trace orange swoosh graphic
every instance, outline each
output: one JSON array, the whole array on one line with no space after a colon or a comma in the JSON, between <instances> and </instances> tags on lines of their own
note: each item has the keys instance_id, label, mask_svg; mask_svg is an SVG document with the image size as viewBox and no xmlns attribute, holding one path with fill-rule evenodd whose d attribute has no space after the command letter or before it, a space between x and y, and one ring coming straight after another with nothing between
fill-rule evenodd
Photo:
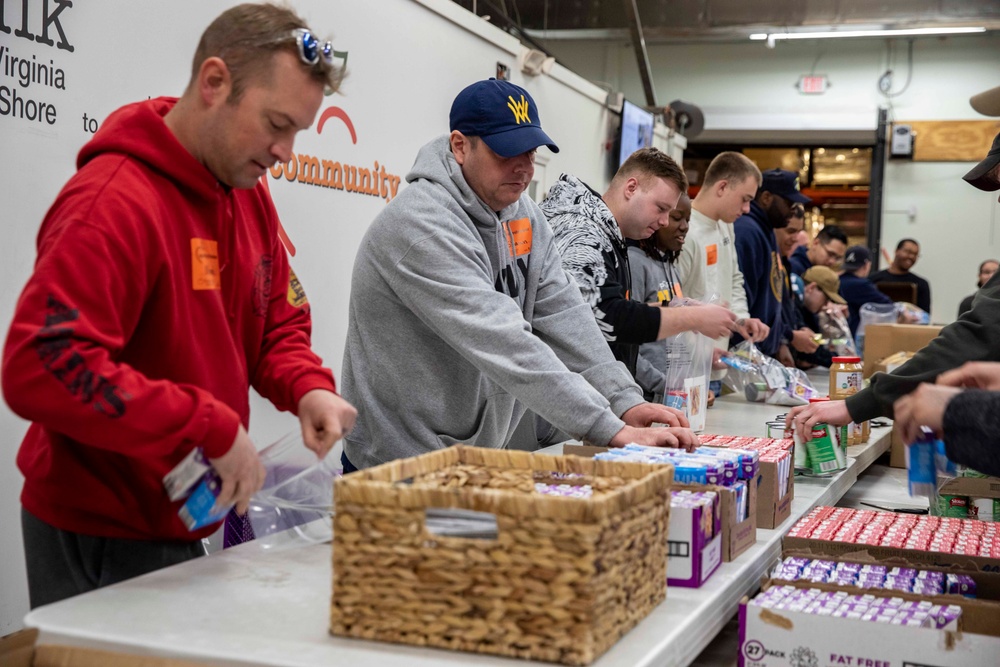
<instances>
[{"instance_id":1,"label":"orange swoosh graphic","mask_svg":"<svg viewBox=\"0 0 1000 667\"><path fill-rule=\"evenodd\" d=\"M353 144L357 144L357 135L353 123L344 110L338 107L329 107L321 114L319 122L317 126L317 134L322 133L326 121L331 118L336 118L341 120L350 132L351 139Z\"/></svg>"}]
</instances>

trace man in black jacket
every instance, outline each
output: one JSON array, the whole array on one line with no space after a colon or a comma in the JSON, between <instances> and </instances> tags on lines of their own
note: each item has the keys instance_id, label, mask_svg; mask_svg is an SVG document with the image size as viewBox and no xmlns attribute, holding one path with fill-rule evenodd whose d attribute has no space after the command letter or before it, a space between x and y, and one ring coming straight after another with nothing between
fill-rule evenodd
<instances>
[{"instance_id":1,"label":"man in black jacket","mask_svg":"<svg viewBox=\"0 0 1000 667\"><path fill-rule=\"evenodd\" d=\"M691 330L715 339L739 328L736 315L726 307L708 304L692 308L668 308L666 304L652 305L633 300L630 295L631 275L625 239L643 240L668 223L669 214L687 188L686 175L674 160L654 147L635 151L622 165L602 196L573 175L562 174L540 206L552 227L564 269L575 279L585 300L591 305L598 325L614 354L635 377L639 345Z\"/></svg>"},{"instance_id":2,"label":"man in black jacket","mask_svg":"<svg viewBox=\"0 0 1000 667\"><path fill-rule=\"evenodd\" d=\"M843 401L831 401L793 408L786 421L797 429L801 437L807 439L812 427L818 423L842 425L852 421L857 423L881 416L893 417L898 409L900 418L897 428L911 441L920 425L938 426L944 437L949 457L958 462L969 464L979 470L1000 474L1000 448L993 446L987 449L992 459L983 461L985 443L995 443L995 433L989 432L989 438L976 442L986 424L986 414L993 420L1000 411L1000 395L993 392L973 391L958 392L949 387L928 385L913 393L921 384L934 382L942 373L976 361L1000 361L1000 297L1000 276L995 275L981 289L971 310L958 320L942 329L939 336L907 362L891 373L878 373L873 376L869 387ZM1000 133L987 156L963 178L975 187L985 191L1000 191ZM980 382L966 379L967 372L946 377L945 381L976 387L985 386Z\"/></svg>"}]
</instances>

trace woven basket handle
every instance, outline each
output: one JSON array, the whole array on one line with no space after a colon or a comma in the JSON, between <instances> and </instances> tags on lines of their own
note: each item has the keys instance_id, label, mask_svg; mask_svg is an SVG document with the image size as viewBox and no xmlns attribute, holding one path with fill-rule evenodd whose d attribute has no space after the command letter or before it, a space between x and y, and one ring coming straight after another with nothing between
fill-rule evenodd
<instances>
[{"instance_id":1,"label":"woven basket handle","mask_svg":"<svg viewBox=\"0 0 1000 667\"><path fill-rule=\"evenodd\" d=\"M431 538L452 538L478 540L497 540L499 533L499 529L496 516L492 513L450 508L427 508L424 513L424 533Z\"/></svg>"}]
</instances>

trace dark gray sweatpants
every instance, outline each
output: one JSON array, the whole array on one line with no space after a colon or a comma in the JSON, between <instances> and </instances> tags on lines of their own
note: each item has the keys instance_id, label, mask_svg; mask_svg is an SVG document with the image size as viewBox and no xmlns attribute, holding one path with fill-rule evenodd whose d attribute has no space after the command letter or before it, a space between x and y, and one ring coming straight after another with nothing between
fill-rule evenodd
<instances>
[{"instance_id":1,"label":"dark gray sweatpants","mask_svg":"<svg viewBox=\"0 0 1000 667\"><path fill-rule=\"evenodd\" d=\"M39 519L22 508L21 518L29 591L29 601L32 609L198 557L206 553L201 541L170 541L136 540L89 536L58 529Z\"/></svg>"}]
</instances>

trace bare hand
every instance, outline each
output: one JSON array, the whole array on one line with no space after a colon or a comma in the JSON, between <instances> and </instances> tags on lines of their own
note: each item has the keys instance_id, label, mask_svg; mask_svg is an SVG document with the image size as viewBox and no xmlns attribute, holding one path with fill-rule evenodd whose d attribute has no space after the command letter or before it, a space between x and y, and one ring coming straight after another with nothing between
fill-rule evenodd
<instances>
[{"instance_id":1,"label":"bare hand","mask_svg":"<svg viewBox=\"0 0 1000 667\"><path fill-rule=\"evenodd\" d=\"M653 423L662 424L671 427L688 427L689 423L682 411L660 404L647 402L635 406L626 411L620 418L629 426L639 428L650 427Z\"/></svg>"},{"instance_id":2,"label":"bare hand","mask_svg":"<svg viewBox=\"0 0 1000 667\"><path fill-rule=\"evenodd\" d=\"M246 513L250 499L262 487L265 477L265 470L259 459L257 451L244 427L240 425L235 439L228 452L220 457L208 460L223 482L216 503L217 508L235 504L237 513L241 515Z\"/></svg>"},{"instance_id":3,"label":"bare hand","mask_svg":"<svg viewBox=\"0 0 1000 667\"><path fill-rule=\"evenodd\" d=\"M302 430L303 441L307 448L315 452L320 459L324 458L336 441L345 436L354 426L358 411L348 402L333 392L322 389L315 389L308 392L301 397L297 408Z\"/></svg>"},{"instance_id":4,"label":"bare hand","mask_svg":"<svg viewBox=\"0 0 1000 667\"><path fill-rule=\"evenodd\" d=\"M961 393L962 388L921 383L917 389L894 402L894 428L905 444L910 444L920 438L922 425L931 429L939 436L943 429L943 416L948 404L955 395Z\"/></svg>"},{"instance_id":5,"label":"bare hand","mask_svg":"<svg viewBox=\"0 0 1000 667\"><path fill-rule=\"evenodd\" d=\"M727 351L716 347L717 348L713 348L712 370L725 370L729 367L725 363L721 361L722 358L729 355Z\"/></svg>"},{"instance_id":6,"label":"bare hand","mask_svg":"<svg viewBox=\"0 0 1000 667\"><path fill-rule=\"evenodd\" d=\"M815 339L815 332L808 327L804 327L794 331L792 335L791 346L799 352L807 354L812 354L818 349L819 345Z\"/></svg>"},{"instance_id":7,"label":"bare hand","mask_svg":"<svg viewBox=\"0 0 1000 667\"><path fill-rule=\"evenodd\" d=\"M727 308L712 304L702 304L689 311L692 317L693 330L710 338L715 339L728 335L735 325L737 316Z\"/></svg>"},{"instance_id":8,"label":"bare hand","mask_svg":"<svg viewBox=\"0 0 1000 667\"><path fill-rule=\"evenodd\" d=\"M783 344L779 346L776 358L781 364L787 367L794 368L795 366L795 361L788 346Z\"/></svg>"},{"instance_id":9,"label":"bare hand","mask_svg":"<svg viewBox=\"0 0 1000 667\"><path fill-rule=\"evenodd\" d=\"M810 440L812 427L819 423L837 426L845 425L851 422L851 417L843 400L838 401L826 401L795 407L787 414L785 423L786 431L793 427L803 442Z\"/></svg>"},{"instance_id":10,"label":"bare hand","mask_svg":"<svg viewBox=\"0 0 1000 667\"><path fill-rule=\"evenodd\" d=\"M957 387L975 388L993 391L1000 390L1000 363L994 362L969 362L958 368L941 374L937 379L937 385Z\"/></svg>"},{"instance_id":11,"label":"bare hand","mask_svg":"<svg viewBox=\"0 0 1000 667\"><path fill-rule=\"evenodd\" d=\"M756 318L738 319L735 324L735 331L748 340L755 342L759 342L767 338L770 330L768 326Z\"/></svg>"},{"instance_id":12,"label":"bare hand","mask_svg":"<svg viewBox=\"0 0 1000 667\"><path fill-rule=\"evenodd\" d=\"M682 448L690 452L700 445L700 440L694 432L686 428L668 427L638 428L630 426L624 426L614 437L609 444L610 447L622 447L627 444L634 443L645 446L660 447Z\"/></svg>"}]
</instances>

